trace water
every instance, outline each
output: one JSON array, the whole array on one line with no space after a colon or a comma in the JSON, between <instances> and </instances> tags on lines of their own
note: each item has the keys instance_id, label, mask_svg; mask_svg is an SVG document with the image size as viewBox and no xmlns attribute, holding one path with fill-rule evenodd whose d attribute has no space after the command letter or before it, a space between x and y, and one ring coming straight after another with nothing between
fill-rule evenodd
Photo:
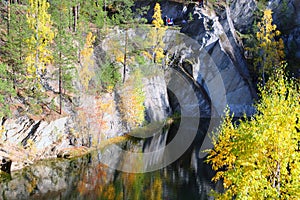
<instances>
[{"instance_id":1,"label":"water","mask_svg":"<svg viewBox=\"0 0 300 200\"><path fill-rule=\"evenodd\" d=\"M203 139L203 130L199 130L196 139L189 149L175 162L163 168L153 171L145 173L127 173L119 171L109 167L101 162L105 159L105 152L113 148L109 147L92 153L83 157L69 160L59 159L44 161L39 162L32 166L17 172L12 173L11 177L3 177L0 186L0 199L106 199L131 199L135 200L184 199L213 199L208 195L212 189L219 189L221 184L215 184L210 181L214 173L209 166L203 160L199 158L199 144ZM154 151L169 143L176 135L177 125L173 125L169 128L165 128L161 129L161 134L157 134L150 139L141 140L131 139L118 146L133 152L145 152ZM126 165L132 168L141 169L146 169L148 165L161 159L162 153L152 159L147 159L148 162L138 162L134 160L130 160ZM123 157L119 155L114 155L109 160L116 160L119 162L111 162L110 165L115 167L120 164L124 167Z\"/></svg>"}]
</instances>

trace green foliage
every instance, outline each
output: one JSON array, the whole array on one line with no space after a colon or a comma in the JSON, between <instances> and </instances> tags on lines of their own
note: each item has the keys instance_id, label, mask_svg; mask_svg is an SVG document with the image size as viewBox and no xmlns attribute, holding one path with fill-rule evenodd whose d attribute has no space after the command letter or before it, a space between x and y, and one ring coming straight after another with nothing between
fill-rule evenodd
<instances>
[{"instance_id":1,"label":"green foliage","mask_svg":"<svg viewBox=\"0 0 300 200\"><path fill-rule=\"evenodd\" d=\"M122 24L126 26L126 25L131 24L134 22L134 14L131 9L134 5L134 1L132 0L114 0L109 4L108 8L109 6L113 12L112 13L112 17L111 17L113 25L122 25Z\"/></svg>"},{"instance_id":2,"label":"green foliage","mask_svg":"<svg viewBox=\"0 0 300 200\"><path fill-rule=\"evenodd\" d=\"M98 77L100 82L102 86L106 91L110 91L115 88L117 84L121 81L121 75L119 71L119 68L114 65L111 63L105 63L105 64L101 66L101 70L99 72L97 76Z\"/></svg>"},{"instance_id":3,"label":"green foliage","mask_svg":"<svg viewBox=\"0 0 300 200\"><path fill-rule=\"evenodd\" d=\"M68 92L74 92L73 83L73 79L75 78L76 70L74 66L77 60L77 49L74 43L75 43L74 39L73 34L70 27L70 13L69 11L72 4L68 1L53 0L51 3L50 11L53 23L53 28L55 32L54 42L52 46L53 58L53 64L55 68L54 74L59 83L59 87L60 103L62 100L62 95ZM62 104L59 105L62 106ZM61 107L60 110L61 113Z\"/></svg>"},{"instance_id":4,"label":"green foliage","mask_svg":"<svg viewBox=\"0 0 300 200\"><path fill-rule=\"evenodd\" d=\"M292 81L288 81L283 72L285 69L279 68L266 85L260 88L261 94L261 101L256 105L257 113L250 120L240 120L237 125L232 125L232 118L227 115L224 122L220 128L220 132L213 137L214 149L209 151L208 161L217 172L213 180L217 181L222 179L225 190L224 194L216 194L217 199L299 199L300 195L299 191L300 185L299 179L300 175L300 153L299 149L300 137L299 126L300 113L299 98L300 100L299 85Z\"/></svg>"},{"instance_id":5,"label":"green foliage","mask_svg":"<svg viewBox=\"0 0 300 200\"><path fill-rule=\"evenodd\" d=\"M0 46L0 50L2 54L0 59L9 66L9 70L7 72L9 75L11 80L13 80L14 87L21 88L25 86L24 83L26 79L26 67L24 62L28 49L26 45L26 40L30 37L31 31L28 26L27 21L26 15L20 14L26 12L26 6L21 6L17 4L10 4L10 27L9 32L0 32L4 35L0 35L5 41L4 45Z\"/></svg>"},{"instance_id":6,"label":"green foliage","mask_svg":"<svg viewBox=\"0 0 300 200\"><path fill-rule=\"evenodd\" d=\"M8 71L8 66L2 63L0 63L0 120L3 116L7 116L11 114L9 105L8 100L10 97L14 97L16 95L13 87L13 83L11 79L10 78Z\"/></svg>"},{"instance_id":7,"label":"green foliage","mask_svg":"<svg viewBox=\"0 0 300 200\"><path fill-rule=\"evenodd\" d=\"M103 0L96 0L92 1L82 1L80 5L80 7L81 17L85 18L85 22L86 21L89 23L93 23L97 28L101 29L104 25L104 19L106 15L105 11L103 9Z\"/></svg>"}]
</instances>

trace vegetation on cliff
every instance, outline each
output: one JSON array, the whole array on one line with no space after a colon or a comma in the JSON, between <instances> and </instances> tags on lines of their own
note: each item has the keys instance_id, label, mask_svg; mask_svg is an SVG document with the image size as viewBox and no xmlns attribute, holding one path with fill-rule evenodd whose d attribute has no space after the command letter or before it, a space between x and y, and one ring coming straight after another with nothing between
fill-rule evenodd
<instances>
[{"instance_id":1,"label":"vegetation on cliff","mask_svg":"<svg viewBox=\"0 0 300 200\"><path fill-rule=\"evenodd\" d=\"M249 119L246 117L233 123L233 118L227 113L223 123L213 138L214 148L209 151L208 161L217 172L213 180L215 181L222 180L225 189L224 193L215 193L216 199L251 199L255 198L260 199L295 199L300 198L299 190L300 162L299 156L300 140L299 127L300 110L299 101L300 97L299 92L299 83L295 80L285 75L285 70L286 66L283 61L284 55L283 48L284 50L283 41L277 37L281 34L276 28L276 25L272 24L272 14L271 10L265 10L262 21L258 23L258 31L256 34L257 42L252 50L254 55L254 63L258 68L258 73L260 77L258 88L259 88L260 98L256 105L256 114Z\"/></svg>"}]
</instances>

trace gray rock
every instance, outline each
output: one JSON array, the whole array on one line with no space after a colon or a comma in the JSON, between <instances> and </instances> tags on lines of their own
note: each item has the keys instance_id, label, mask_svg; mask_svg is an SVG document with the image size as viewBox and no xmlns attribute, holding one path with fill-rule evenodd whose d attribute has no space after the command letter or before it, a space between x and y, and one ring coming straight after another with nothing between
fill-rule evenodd
<instances>
[{"instance_id":1,"label":"gray rock","mask_svg":"<svg viewBox=\"0 0 300 200\"><path fill-rule=\"evenodd\" d=\"M146 118L148 122L162 121L166 119L171 113L170 105L169 104L167 90L167 86L163 75L159 75L153 77L149 79L144 79L143 84L144 82L144 90L146 97L145 103L144 103L146 110Z\"/></svg>"}]
</instances>

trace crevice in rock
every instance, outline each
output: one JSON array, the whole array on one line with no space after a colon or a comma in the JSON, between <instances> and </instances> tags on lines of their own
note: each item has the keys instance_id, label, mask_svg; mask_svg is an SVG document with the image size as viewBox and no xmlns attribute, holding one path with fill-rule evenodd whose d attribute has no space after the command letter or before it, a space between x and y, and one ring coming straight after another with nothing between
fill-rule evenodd
<instances>
[{"instance_id":1,"label":"crevice in rock","mask_svg":"<svg viewBox=\"0 0 300 200\"><path fill-rule=\"evenodd\" d=\"M41 121L38 122L34 125L33 126L28 134L21 142L21 143L24 147L26 145L29 138L35 134L41 123Z\"/></svg>"}]
</instances>

